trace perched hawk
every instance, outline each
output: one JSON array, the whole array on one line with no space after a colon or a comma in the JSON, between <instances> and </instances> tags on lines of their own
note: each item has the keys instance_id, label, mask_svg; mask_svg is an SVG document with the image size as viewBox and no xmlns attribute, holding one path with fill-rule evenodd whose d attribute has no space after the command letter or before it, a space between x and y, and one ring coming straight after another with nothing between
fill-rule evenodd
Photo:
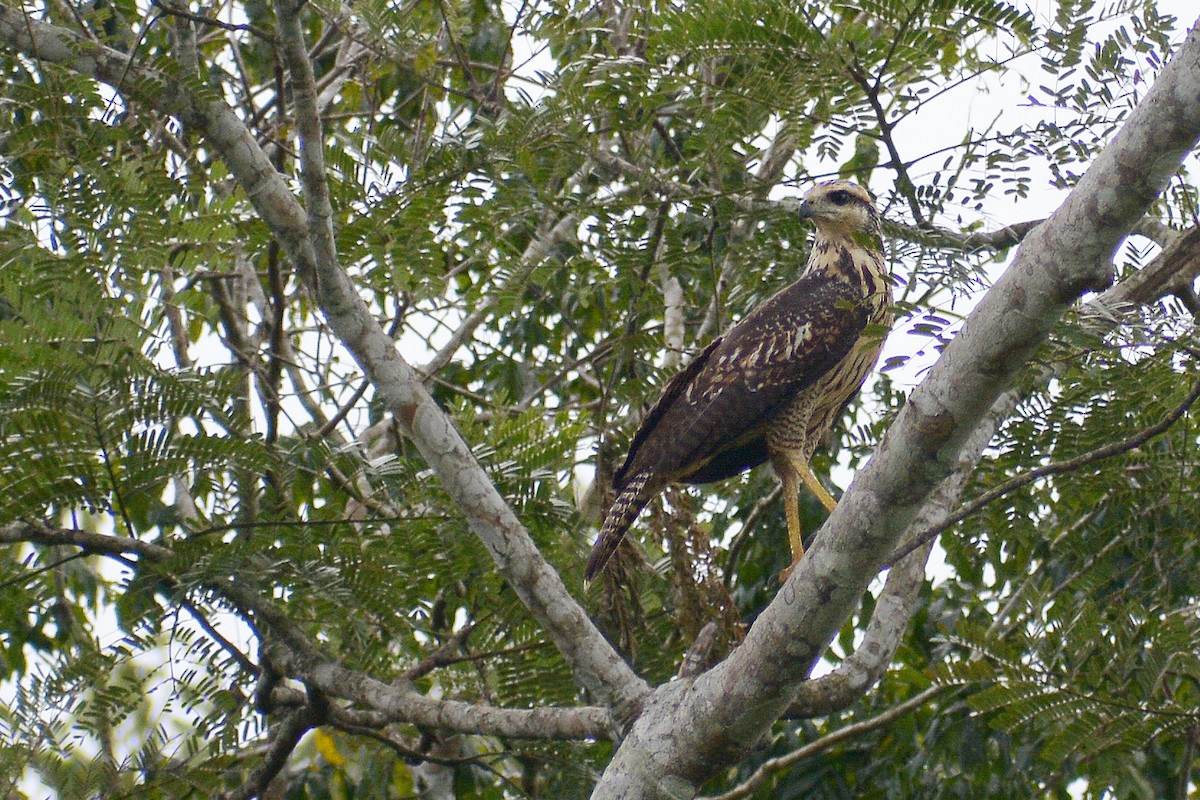
<instances>
[{"instance_id":1,"label":"perched hawk","mask_svg":"<svg viewBox=\"0 0 1200 800\"><path fill-rule=\"evenodd\" d=\"M883 336L867 326L890 326L891 285L883 260L879 215L868 193L856 184L836 180L813 187L799 207L799 216L815 221L816 237L806 269L797 281L771 297L713 342L668 384L634 436L628 456L612 480L616 498L606 516L584 574L589 582L599 574L644 506L670 483L708 483L724 479L770 460L782 484L794 567L803 554L798 499L799 484L803 482L831 512L836 502L814 477L808 462L845 402L857 392L878 358Z\"/></svg>"}]
</instances>

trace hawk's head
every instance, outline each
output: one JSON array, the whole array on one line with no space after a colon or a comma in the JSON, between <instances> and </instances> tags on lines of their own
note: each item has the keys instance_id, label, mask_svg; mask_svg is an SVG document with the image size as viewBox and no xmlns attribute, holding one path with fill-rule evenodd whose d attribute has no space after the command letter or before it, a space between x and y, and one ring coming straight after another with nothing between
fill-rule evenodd
<instances>
[{"instance_id":1,"label":"hawk's head","mask_svg":"<svg viewBox=\"0 0 1200 800\"><path fill-rule=\"evenodd\" d=\"M853 234L867 234L877 238L880 232L880 219L871 197L867 191L857 184L838 180L818 184L806 194L798 209L799 217L812 219L819 232L835 238L856 238Z\"/></svg>"}]
</instances>

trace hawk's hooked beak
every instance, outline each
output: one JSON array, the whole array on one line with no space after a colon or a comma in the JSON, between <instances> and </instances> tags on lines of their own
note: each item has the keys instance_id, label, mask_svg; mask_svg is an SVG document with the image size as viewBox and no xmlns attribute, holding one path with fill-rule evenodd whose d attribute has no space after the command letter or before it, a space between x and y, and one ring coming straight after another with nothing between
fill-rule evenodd
<instances>
[{"instance_id":1,"label":"hawk's hooked beak","mask_svg":"<svg viewBox=\"0 0 1200 800\"><path fill-rule=\"evenodd\" d=\"M812 219L815 215L815 210L812 205L806 200L800 201L790 198L785 198L779 201L780 205L789 212L796 214L799 219Z\"/></svg>"}]
</instances>

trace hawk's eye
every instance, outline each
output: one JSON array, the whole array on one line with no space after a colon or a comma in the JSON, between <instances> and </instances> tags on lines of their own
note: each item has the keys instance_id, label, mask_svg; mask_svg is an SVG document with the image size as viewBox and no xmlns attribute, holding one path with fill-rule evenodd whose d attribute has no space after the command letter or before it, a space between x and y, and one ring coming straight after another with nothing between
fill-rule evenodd
<instances>
[{"instance_id":1,"label":"hawk's eye","mask_svg":"<svg viewBox=\"0 0 1200 800\"><path fill-rule=\"evenodd\" d=\"M829 196L830 200L836 205L841 206L845 205L851 200L851 196L849 192L845 190L839 190L832 192Z\"/></svg>"}]
</instances>

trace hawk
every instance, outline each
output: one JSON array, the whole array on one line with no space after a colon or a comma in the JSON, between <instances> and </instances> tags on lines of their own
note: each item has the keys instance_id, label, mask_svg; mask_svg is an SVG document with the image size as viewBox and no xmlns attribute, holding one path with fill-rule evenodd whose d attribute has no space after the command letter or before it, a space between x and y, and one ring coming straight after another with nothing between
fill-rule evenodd
<instances>
[{"instance_id":1,"label":"hawk","mask_svg":"<svg viewBox=\"0 0 1200 800\"><path fill-rule=\"evenodd\" d=\"M831 181L812 188L798 207L799 217L815 222L816 236L807 265L798 280L769 298L711 344L669 382L633 437L627 459L613 477L614 501L605 518L586 567L585 580L592 581L603 568L644 506L668 485L679 482L697 484L725 479L770 460L782 485L793 567L803 555L798 497L801 482L832 512L836 502L813 475L808 463L818 443L827 435L843 405L857 392L877 361L885 331L891 324L892 287L883 259L880 218L869 194L853 182Z\"/></svg>"}]
</instances>

